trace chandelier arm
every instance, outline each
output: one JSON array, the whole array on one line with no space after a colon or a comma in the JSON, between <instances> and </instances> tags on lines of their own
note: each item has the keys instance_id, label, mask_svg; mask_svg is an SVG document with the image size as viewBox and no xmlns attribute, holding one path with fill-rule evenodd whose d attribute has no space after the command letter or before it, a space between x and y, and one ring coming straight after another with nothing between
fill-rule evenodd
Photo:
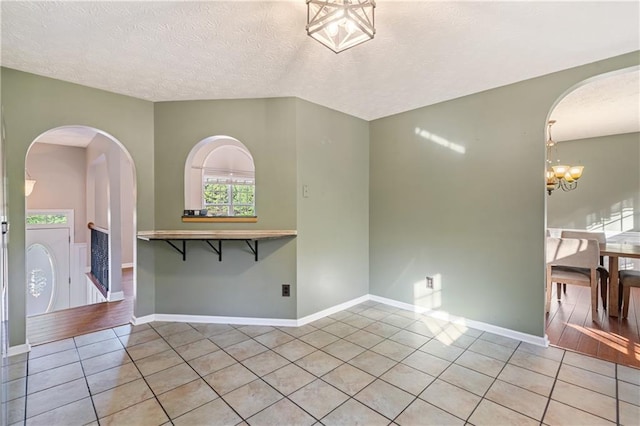
<instances>
[{"instance_id":1,"label":"chandelier arm","mask_svg":"<svg viewBox=\"0 0 640 426\"><path fill-rule=\"evenodd\" d=\"M362 32L371 36L375 33L375 30L368 19L365 20L361 15L357 14L349 14L349 18L350 17L354 25L356 25Z\"/></svg>"},{"instance_id":2,"label":"chandelier arm","mask_svg":"<svg viewBox=\"0 0 640 426\"><path fill-rule=\"evenodd\" d=\"M311 32L316 32L325 29L336 16L340 11L337 9L328 12L322 16L319 17L321 10L325 8L325 6L322 6L320 11L314 16L312 20L310 20L308 26L312 24L317 27Z\"/></svg>"},{"instance_id":3,"label":"chandelier arm","mask_svg":"<svg viewBox=\"0 0 640 426\"><path fill-rule=\"evenodd\" d=\"M356 10L362 10L363 14L361 15L357 13L350 13L348 14L353 15L359 19L365 24L363 25L373 28L374 26L369 18L368 14L363 12L365 7L366 7L366 3L363 4L361 1L356 5L348 5L347 7L348 11L346 12L350 12L353 8L354 12Z\"/></svg>"},{"instance_id":4,"label":"chandelier arm","mask_svg":"<svg viewBox=\"0 0 640 426\"><path fill-rule=\"evenodd\" d=\"M569 182L571 183L568 182L564 179L560 179L559 182L560 186L564 192L565 190L566 192L571 191L577 188L577 181Z\"/></svg>"},{"instance_id":5,"label":"chandelier arm","mask_svg":"<svg viewBox=\"0 0 640 426\"><path fill-rule=\"evenodd\" d=\"M326 2L320 3L310 0L309 1L308 3L317 4L319 5L319 7L316 13L313 17L313 18L309 20L309 22L313 22L317 19L320 14L324 9L326 6ZM310 10L310 8L307 9Z\"/></svg>"}]
</instances>

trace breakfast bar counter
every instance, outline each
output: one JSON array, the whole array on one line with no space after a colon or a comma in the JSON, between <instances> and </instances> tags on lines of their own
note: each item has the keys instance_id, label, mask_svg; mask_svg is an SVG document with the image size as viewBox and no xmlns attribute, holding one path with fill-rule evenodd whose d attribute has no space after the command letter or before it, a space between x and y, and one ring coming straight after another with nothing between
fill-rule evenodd
<instances>
[{"instance_id":1,"label":"breakfast bar counter","mask_svg":"<svg viewBox=\"0 0 640 426\"><path fill-rule=\"evenodd\" d=\"M222 262L222 241L237 240L245 241L251 250L255 257L255 261L258 261L258 240L274 239L290 237L294 237L298 234L296 230L187 230L155 230L151 231L139 231L136 237L141 240L148 241L156 240L165 241L183 256L183 261L186 261L186 245L187 241L203 241L210 246L213 251L218 255L218 260ZM181 248L173 242L181 242ZM212 244L212 241L217 241L216 245Z\"/></svg>"}]
</instances>

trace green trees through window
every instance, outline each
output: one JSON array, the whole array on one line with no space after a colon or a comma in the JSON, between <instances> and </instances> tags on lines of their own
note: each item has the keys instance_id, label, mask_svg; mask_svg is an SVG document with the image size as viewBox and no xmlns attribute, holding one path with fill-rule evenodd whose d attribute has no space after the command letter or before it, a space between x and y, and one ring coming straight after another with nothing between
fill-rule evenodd
<instances>
[{"instance_id":1,"label":"green trees through window","mask_svg":"<svg viewBox=\"0 0 640 426\"><path fill-rule=\"evenodd\" d=\"M203 194L204 204L210 215L217 216L255 216L255 184L249 180L240 180L236 181L229 179L218 178L209 176L205 176L203 186Z\"/></svg>"},{"instance_id":2,"label":"green trees through window","mask_svg":"<svg viewBox=\"0 0 640 426\"><path fill-rule=\"evenodd\" d=\"M26 219L26 224L30 225L45 224L67 224L67 214L34 214L32 215L28 215Z\"/></svg>"}]
</instances>

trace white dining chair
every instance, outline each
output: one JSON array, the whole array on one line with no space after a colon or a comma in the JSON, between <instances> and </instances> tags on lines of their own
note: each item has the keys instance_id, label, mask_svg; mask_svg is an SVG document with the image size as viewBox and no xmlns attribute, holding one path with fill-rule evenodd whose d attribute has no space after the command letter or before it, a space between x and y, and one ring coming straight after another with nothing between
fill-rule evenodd
<instances>
[{"instance_id":1,"label":"white dining chair","mask_svg":"<svg viewBox=\"0 0 640 426\"><path fill-rule=\"evenodd\" d=\"M600 244L606 244L606 234L602 232L582 231L568 230L561 230L561 238L595 239ZM607 304L609 273L604 264L603 256L600 256L600 262L598 267L600 282L600 290L603 306L606 309ZM558 283L558 298L560 298L560 283ZM566 284L563 283L563 290L566 294Z\"/></svg>"},{"instance_id":2,"label":"white dining chair","mask_svg":"<svg viewBox=\"0 0 640 426\"><path fill-rule=\"evenodd\" d=\"M547 281L546 296L546 312L550 311L551 296L553 283L563 283L591 287L591 309L592 321L596 319L597 305L597 290L599 275L598 269L599 257L599 245L597 241L592 239L577 239L548 237L546 244Z\"/></svg>"}]
</instances>

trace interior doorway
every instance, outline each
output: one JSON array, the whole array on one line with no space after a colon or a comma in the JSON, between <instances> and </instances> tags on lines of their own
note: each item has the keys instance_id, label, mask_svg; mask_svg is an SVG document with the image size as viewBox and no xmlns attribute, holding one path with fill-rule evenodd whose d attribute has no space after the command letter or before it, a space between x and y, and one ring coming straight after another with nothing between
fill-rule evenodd
<instances>
[{"instance_id":1,"label":"interior doorway","mask_svg":"<svg viewBox=\"0 0 640 426\"><path fill-rule=\"evenodd\" d=\"M574 188L559 185L546 196L546 230L552 237L560 237L563 230L573 230L605 233L608 243L626 243L640 245L640 176L637 172L637 160L640 156L640 125L638 121L640 92L640 68L634 67L589 79L569 89L556 103L550 111L548 119L554 121L553 141L557 150L554 164L584 165L583 174ZM640 367L640 289L632 289L629 316L625 319L610 316L599 295L597 303L598 309L592 320L590 288L568 285L565 293L553 285L550 311L546 316L546 333L552 345L579 352L605 360ZM640 262L620 258L620 269L640 269ZM608 267L608 259L604 258L603 266ZM615 175L615 184L610 180Z\"/></svg>"},{"instance_id":2,"label":"interior doorway","mask_svg":"<svg viewBox=\"0 0 640 426\"><path fill-rule=\"evenodd\" d=\"M136 200L134 164L130 155L121 143L104 131L86 126L63 126L45 132L33 141L25 158L25 176L29 186L25 190L25 205L27 210L26 243L27 338L32 345L62 339L74 334L80 334L128 323L132 319L135 294L135 208ZM108 270L96 274L92 267L98 257ZM95 229L101 229L100 239L95 237Z\"/></svg>"}]
</instances>

